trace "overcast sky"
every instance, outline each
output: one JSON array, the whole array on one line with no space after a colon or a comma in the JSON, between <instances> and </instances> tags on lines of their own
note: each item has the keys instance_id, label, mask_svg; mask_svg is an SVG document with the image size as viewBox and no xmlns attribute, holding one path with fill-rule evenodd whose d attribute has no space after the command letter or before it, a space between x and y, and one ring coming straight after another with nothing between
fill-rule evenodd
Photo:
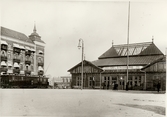
<instances>
[{"instance_id":1,"label":"overcast sky","mask_svg":"<svg viewBox=\"0 0 167 117\"><path fill-rule=\"evenodd\" d=\"M92 2L88 1L82 2L74 2L67 1L59 2L55 0L0 0L1 10L1 26L26 34L28 36L33 32L34 22L36 23L37 32L41 37L42 40L46 42L45 53L45 73L55 77L60 76L64 76L69 74L67 71L81 61L81 48L80 50L77 48L80 37L84 40L84 51L86 60L91 61L97 60L99 56L109 49L112 45L112 40L114 41L114 45L123 44L127 44L128 10L128 1L118 2L111 1L101 2L94 1ZM129 42L131 43L152 42L152 35L154 38L154 42L159 49L165 54L165 49L167 46L167 17L166 13L167 9L167 2L163 1L156 2L144 1L141 2L137 1L131 1L130 8L130 32Z\"/></svg>"}]
</instances>

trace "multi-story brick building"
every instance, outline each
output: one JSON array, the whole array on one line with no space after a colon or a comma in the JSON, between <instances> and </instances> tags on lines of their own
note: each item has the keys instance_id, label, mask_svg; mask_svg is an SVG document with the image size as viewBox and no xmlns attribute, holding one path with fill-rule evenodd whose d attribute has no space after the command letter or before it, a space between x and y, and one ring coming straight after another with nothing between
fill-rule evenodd
<instances>
[{"instance_id":1,"label":"multi-story brick building","mask_svg":"<svg viewBox=\"0 0 167 117\"><path fill-rule=\"evenodd\" d=\"M120 89L126 89L127 84L129 88L129 89L138 90L156 90L156 86L159 81L161 84L161 88L162 90L166 90L166 60L165 56L156 46L153 42L146 42L144 43L139 43L129 44L127 48L127 44L119 45L112 45L112 47L101 55L97 60L91 62L84 60L83 79L83 87L86 88L94 88L115 89L115 88ZM81 63L80 63L69 70L68 70L72 75L72 87L76 87L81 86L81 71L82 71L81 67ZM127 57L127 49L129 50L129 57ZM128 66L127 64L127 58L129 58ZM127 69L128 67L128 71L127 73ZM128 76L127 78L127 74L128 72Z\"/></svg>"},{"instance_id":2,"label":"multi-story brick building","mask_svg":"<svg viewBox=\"0 0 167 117\"><path fill-rule=\"evenodd\" d=\"M44 55L45 55L44 51L45 45L44 41L41 40L41 38L36 31L36 26L34 26L33 33L28 37L24 34L20 32L15 31L10 29L4 28L6 27L1 27L1 51L0 50L1 55L0 60L1 66L0 70L1 76L1 85L5 84L6 82L12 81L16 81L12 79L17 79L17 81L23 81L27 78L34 77L34 79L31 79L31 82L36 82L35 80L37 76L43 77L44 80L47 81L47 78L44 78ZM7 79L3 79L3 77L9 78L9 81Z\"/></svg>"}]
</instances>

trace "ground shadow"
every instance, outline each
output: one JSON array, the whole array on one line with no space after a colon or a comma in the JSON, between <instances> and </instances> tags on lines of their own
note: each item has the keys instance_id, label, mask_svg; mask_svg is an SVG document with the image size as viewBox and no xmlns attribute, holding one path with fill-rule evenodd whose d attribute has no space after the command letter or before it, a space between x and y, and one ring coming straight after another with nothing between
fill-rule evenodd
<instances>
[{"instance_id":1,"label":"ground shadow","mask_svg":"<svg viewBox=\"0 0 167 117\"><path fill-rule=\"evenodd\" d=\"M152 111L158 114L165 115L165 107L158 106L148 105L143 105L129 104L118 104L116 105L126 106L130 107L137 108L149 111Z\"/></svg>"}]
</instances>

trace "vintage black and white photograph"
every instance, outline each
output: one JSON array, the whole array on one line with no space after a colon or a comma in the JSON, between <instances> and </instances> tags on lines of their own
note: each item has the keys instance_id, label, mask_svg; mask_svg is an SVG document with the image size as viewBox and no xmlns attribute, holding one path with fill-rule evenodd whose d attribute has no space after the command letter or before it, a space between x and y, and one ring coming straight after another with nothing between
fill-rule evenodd
<instances>
[{"instance_id":1,"label":"vintage black and white photograph","mask_svg":"<svg viewBox=\"0 0 167 117\"><path fill-rule=\"evenodd\" d=\"M21 117L25 116L30 117L166 117L166 70L167 38L167 2L164 0L130 0L132 1L124 0L120 1L108 0L105 1L99 0L17 0L0 0L0 92L0 117Z\"/></svg>"}]
</instances>

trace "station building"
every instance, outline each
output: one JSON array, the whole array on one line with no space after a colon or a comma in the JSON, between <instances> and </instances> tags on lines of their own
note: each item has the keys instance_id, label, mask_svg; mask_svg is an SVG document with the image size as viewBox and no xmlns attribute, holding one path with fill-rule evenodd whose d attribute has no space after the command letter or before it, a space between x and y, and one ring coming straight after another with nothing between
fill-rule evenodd
<instances>
[{"instance_id":1,"label":"station building","mask_svg":"<svg viewBox=\"0 0 167 117\"><path fill-rule=\"evenodd\" d=\"M128 68L128 79L127 76L127 44L116 45L112 45L112 47L105 52L96 60L91 62L86 60L83 61L84 66L83 73L83 88L89 88L87 89L95 88L110 89L114 89L125 90L126 88L126 83L128 83L128 88L131 90L157 90L157 83L159 82L161 85L161 90L166 90L166 58L164 54L160 51L154 43L155 42L146 42L142 43L137 43L129 44L128 46L129 52L128 57L129 55ZM81 62L72 68L68 70L72 75L72 87L75 88L80 88L81 84Z\"/></svg>"},{"instance_id":2,"label":"station building","mask_svg":"<svg viewBox=\"0 0 167 117\"><path fill-rule=\"evenodd\" d=\"M15 31L4 27L1 27L0 44L1 45L0 50L1 48L0 55L0 60L1 66L0 64L1 82L1 87L9 87L15 84L22 84L24 88L24 84L26 85L35 84L35 83L40 81L46 84L48 79L44 77L44 54L45 44L43 40L41 40L41 36L38 35L36 28L36 26L34 26L33 32L28 36L20 32Z\"/></svg>"}]
</instances>

